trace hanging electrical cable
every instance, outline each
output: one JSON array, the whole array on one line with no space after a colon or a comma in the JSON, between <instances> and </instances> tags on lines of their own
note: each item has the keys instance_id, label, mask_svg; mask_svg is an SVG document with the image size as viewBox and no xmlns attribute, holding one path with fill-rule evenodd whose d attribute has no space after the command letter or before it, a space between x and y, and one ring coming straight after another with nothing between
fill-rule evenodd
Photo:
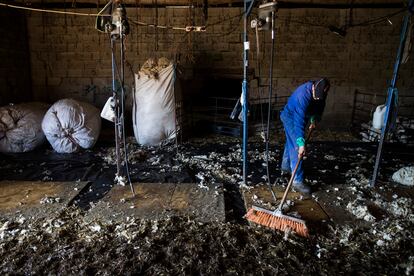
<instances>
[{"instance_id":1,"label":"hanging electrical cable","mask_svg":"<svg viewBox=\"0 0 414 276\"><path fill-rule=\"evenodd\" d=\"M264 139L265 145L265 151L264 158L266 169L266 181L272 193L274 200L276 200L276 196L273 191L271 187L270 177L269 162L269 137L268 139L269 120L268 120L266 129L265 127L263 110L262 95L261 95L263 91L262 86L260 82L262 75L261 75L260 52L259 30L259 26L261 24L259 19L253 19L251 25L255 29L256 45L256 66L258 73L258 97L260 105L261 130ZM270 100L267 101L270 103ZM272 71L270 74L272 75Z\"/></svg>"},{"instance_id":2,"label":"hanging electrical cable","mask_svg":"<svg viewBox=\"0 0 414 276\"><path fill-rule=\"evenodd\" d=\"M263 135L265 143L266 143L266 136L267 138L266 131L264 121L263 107L262 98L262 87L260 81L262 76L261 75L260 53L259 29L259 28L257 24L255 24L254 29L255 27L256 47L256 67L258 74L257 78L258 80L258 98L260 106L261 129L261 132ZM266 170L266 177L267 177L266 181L270 184L269 179L270 179L270 175L268 167L268 158L266 158L267 154L268 156L268 151L265 151L265 159L267 169Z\"/></svg>"},{"instance_id":3,"label":"hanging electrical cable","mask_svg":"<svg viewBox=\"0 0 414 276\"><path fill-rule=\"evenodd\" d=\"M257 77L258 83L258 98L260 106L261 129L261 131L262 135L263 134L265 140L265 134L264 117L263 113L262 94L262 86L260 80L261 82L261 75L260 50L260 42L258 25L257 24L253 27L255 28L256 46L256 68L258 73Z\"/></svg>"},{"instance_id":4,"label":"hanging electrical cable","mask_svg":"<svg viewBox=\"0 0 414 276\"><path fill-rule=\"evenodd\" d=\"M116 158L117 170L115 179L119 184L123 185L125 180L124 175L121 171L121 147L124 155L123 167L131 189L133 196L135 196L135 192L131 180L128 163L128 156L125 132L125 74L124 70L125 56L125 39L127 34L129 34L129 25L126 16L126 11L123 5L119 2L115 3L109 2L99 14L109 13L111 16L110 18L98 17L96 25L97 29L106 33L108 33L111 47L112 75L112 93L114 118L113 116L115 135ZM119 69L116 60L115 46L118 40L120 44L120 62L120 71ZM119 88L116 87L116 80L118 80Z\"/></svg>"},{"instance_id":5,"label":"hanging electrical cable","mask_svg":"<svg viewBox=\"0 0 414 276\"><path fill-rule=\"evenodd\" d=\"M271 186L270 172L269 163L269 157L270 153L269 148L270 138L270 123L272 111L273 78L274 57L275 45L275 22L277 7L277 2L271 2L264 4L260 5L259 8L258 17L251 22L251 27L256 29L256 35L257 67L259 71L259 80L261 76L261 70L259 60L259 55L260 47L259 49L258 30L271 30L271 47L270 52L271 56L269 68L269 73L268 80L269 78L268 93L268 102L266 130L264 128L262 102L261 105L261 115L262 133L264 133L265 151L265 157L264 155L266 170L266 181L270 190L274 200L277 201L276 196ZM259 96L261 93L261 88L259 83Z\"/></svg>"},{"instance_id":6,"label":"hanging electrical cable","mask_svg":"<svg viewBox=\"0 0 414 276\"><path fill-rule=\"evenodd\" d=\"M91 17L102 16L110 17L112 15L103 15L91 13L82 13L76 12L62 11L46 9L33 8L21 6L10 4L4 3L0 3L0 6L16 9L39 12L47 13L60 14L72 15L77 16L87 16Z\"/></svg>"},{"instance_id":7,"label":"hanging electrical cable","mask_svg":"<svg viewBox=\"0 0 414 276\"><path fill-rule=\"evenodd\" d=\"M124 65L126 61L125 56L125 49L124 45L121 45L121 54L120 52L121 60L125 61L121 63L121 71L120 73L116 62L115 55L114 56L113 64L115 75L115 81L117 77L119 84L120 82L121 97L120 104L121 102L121 107L120 111L118 115L119 123L115 123L118 125L116 132L120 134L116 139L116 140L120 138L122 139L124 159L124 167L126 176L132 192L135 196L135 191L131 179L129 166L128 159L128 155L126 139L125 122L124 118L125 110L125 80ZM113 53L115 50L113 47L112 49ZM121 165L119 162L119 167ZM120 151L118 154L120 155ZM121 129L118 128L121 127ZM117 162L118 165L118 159ZM114 86L115 88L115 83Z\"/></svg>"},{"instance_id":8,"label":"hanging electrical cable","mask_svg":"<svg viewBox=\"0 0 414 276\"><path fill-rule=\"evenodd\" d=\"M239 14L204 26L190 26L182 27L162 25L158 25L135 20L128 18L129 21L135 25L152 27L164 29L179 30L189 32L204 32L209 27L220 24L226 22L231 19L239 17L241 19L245 13L243 12ZM90 13L84 13L65 11L46 9L34 8L16 5L5 3L0 2L0 6L16 9L54 14L61 14L77 16L88 16L92 17L101 16L109 16L111 15L106 15ZM348 28L357 27L361 27L378 24L384 22L388 22L391 18L404 12L407 9L402 9L397 11L390 13L386 15L374 18L358 23L346 27ZM280 17L279 20L284 22L293 23L310 26L317 27L329 28L331 26L327 24L309 22ZM231 30L230 33L234 32L237 28L235 30Z\"/></svg>"}]
</instances>

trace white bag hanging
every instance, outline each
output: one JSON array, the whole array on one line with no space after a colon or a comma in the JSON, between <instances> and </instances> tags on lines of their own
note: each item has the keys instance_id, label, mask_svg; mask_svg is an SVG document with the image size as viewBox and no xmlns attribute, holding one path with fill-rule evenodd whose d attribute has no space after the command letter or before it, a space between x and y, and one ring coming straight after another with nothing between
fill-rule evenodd
<instances>
[{"instance_id":1,"label":"white bag hanging","mask_svg":"<svg viewBox=\"0 0 414 276\"><path fill-rule=\"evenodd\" d=\"M173 63L168 66L158 71L156 78L150 77L142 71L135 75L135 86L133 108L133 126L134 134L138 143L144 145L157 145L165 140L174 138L176 134L175 94L174 88L175 80L175 69Z\"/></svg>"}]
</instances>

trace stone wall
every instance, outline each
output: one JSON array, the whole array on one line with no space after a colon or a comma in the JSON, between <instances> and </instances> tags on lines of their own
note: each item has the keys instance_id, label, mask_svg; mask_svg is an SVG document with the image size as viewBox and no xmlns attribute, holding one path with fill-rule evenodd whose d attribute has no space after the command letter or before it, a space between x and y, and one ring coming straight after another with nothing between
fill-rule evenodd
<instances>
[{"instance_id":1,"label":"stone wall","mask_svg":"<svg viewBox=\"0 0 414 276\"><path fill-rule=\"evenodd\" d=\"M402 14L391 18L392 24L385 22L374 25L349 28L345 37L340 37L329 31L328 25L341 26L349 22L349 10L321 9L283 9L278 12L274 72L273 77L275 92L279 95L287 95L301 82L321 76L331 78L332 86L328 100L325 117L325 124L344 127L349 125L353 106L353 97L355 90L384 94L391 75L399 40ZM242 79L242 21L240 8L211 8L208 12L207 31L202 33L187 33L181 30L161 29L133 24L131 20L162 25L184 27L188 25L204 25L204 19L200 8L193 12L185 8L137 8L127 9L132 31L126 40L126 58L136 72L148 57L165 57L178 60L181 66L181 77L184 81L183 89L186 95L195 97L205 84L207 77L219 78L224 77ZM33 90L36 100L52 101L65 97L79 98L93 103L101 107L111 92L111 57L108 37L94 29L95 19L88 17L79 17L33 13L28 13L27 22L29 37ZM402 93L414 93L414 63L412 58L408 63L402 66L398 87ZM268 83L268 69L270 57L270 33L259 33L261 44L262 85ZM394 11L389 9L353 9L352 19L355 24L388 14ZM254 31L250 30L251 52L250 51L251 78L257 75ZM258 98L257 82L252 81L251 98ZM127 69L127 88L132 86L133 76ZM96 9L78 9L79 12L96 12Z\"/></svg>"}]
</instances>

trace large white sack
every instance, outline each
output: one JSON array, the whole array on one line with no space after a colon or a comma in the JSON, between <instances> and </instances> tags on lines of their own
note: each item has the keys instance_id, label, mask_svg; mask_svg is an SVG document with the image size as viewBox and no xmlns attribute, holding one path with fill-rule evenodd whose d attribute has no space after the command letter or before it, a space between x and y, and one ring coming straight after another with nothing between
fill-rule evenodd
<instances>
[{"instance_id":1,"label":"large white sack","mask_svg":"<svg viewBox=\"0 0 414 276\"><path fill-rule=\"evenodd\" d=\"M26 103L22 104L12 105L0 107L0 152L25 152L30 151L45 142L45 137L42 130L41 125L43 117L48 107L46 104L38 103Z\"/></svg>"},{"instance_id":2,"label":"large white sack","mask_svg":"<svg viewBox=\"0 0 414 276\"><path fill-rule=\"evenodd\" d=\"M175 69L172 63L165 68L158 71L156 77L149 77L145 72L141 71L135 75L135 87L133 105L133 128L135 137L138 143L144 145L157 145L167 139L175 138L176 132L175 96L174 86L175 82Z\"/></svg>"},{"instance_id":3,"label":"large white sack","mask_svg":"<svg viewBox=\"0 0 414 276\"><path fill-rule=\"evenodd\" d=\"M63 99L52 105L45 115L42 124L43 131L47 139L52 146L54 150L60 153L69 153L78 151L80 148L87 149L93 147L97 140L100 132L101 124L100 111L95 107L87 103L81 102L71 99Z\"/></svg>"},{"instance_id":4,"label":"large white sack","mask_svg":"<svg viewBox=\"0 0 414 276\"><path fill-rule=\"evenodd\" d=\"M410 166L412 167L404 167L395 172L392 177L393 181L397 182L404 185L410 186L414 186L414 166Z\"/></svg>"}]
</instances>

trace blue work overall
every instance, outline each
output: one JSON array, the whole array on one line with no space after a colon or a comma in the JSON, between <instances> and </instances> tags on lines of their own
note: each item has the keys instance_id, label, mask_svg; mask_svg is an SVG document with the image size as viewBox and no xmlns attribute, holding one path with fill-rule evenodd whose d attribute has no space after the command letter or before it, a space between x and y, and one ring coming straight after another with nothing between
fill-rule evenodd
<instances>
[{"instance_id":1,"label":"blue work overall","mask_svg":"<svg viewBox=\"0 0 414 276\"><path fill-rule=\"evenodd\" d=\"M286 139L284 150L281 167L282 170L288 172L293 172L294 169L298 160L298 149L299 147L296 142L296 137L293 131L293 121L290 117L284 116L283 111L280 117L284 127ZM294 179L294 183L302 183L304 179L304 171L302 161L299 165Z\"/></svg>"},{"instance_id":2,"label":"blue work overall","mask_svg":"<svg viewBox=\"0 0 414 276\"><path fill-rule=\"evenodd\" d=\"M305 128L311 118L311 121L321 118L325 105L325 101L314 101L312 94L312 89L313 81L309 81L298 87L289 98L287 103L280 114L280 118L283 124L286 136L286 141L281 166L281 170L289 172L293 172L294 169L298 160L298 152L299 146L305 146ZM304 179L304 170L301 162L298 168L294 179L294 183L302 183Z\"/></svg>"}]
</instances>

